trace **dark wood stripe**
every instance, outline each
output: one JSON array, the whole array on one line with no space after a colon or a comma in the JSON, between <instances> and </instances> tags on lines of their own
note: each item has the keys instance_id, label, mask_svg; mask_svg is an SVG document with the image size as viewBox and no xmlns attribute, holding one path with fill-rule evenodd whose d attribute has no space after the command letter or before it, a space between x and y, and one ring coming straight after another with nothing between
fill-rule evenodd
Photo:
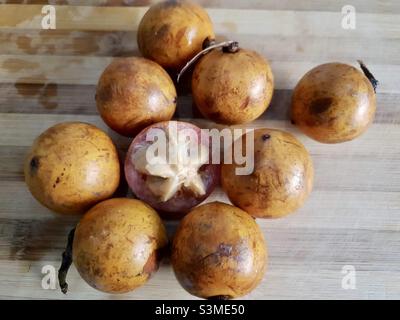
<instances>
[{"instance_id":1,"label":"dark wood stripe","mask_svg":"<svg viewBox=\"0 0 400 320\"><path fill-rule=\"evenodd\" d=\"M98 114L94 97L96 86L88 85L58 85L53 83L43 84L20 84L0 84L0 113L18 113L41 114L68 114L93 115ZM377 93L377 110L375 122L380 123L400 124L400 95L387 93L381 94ZM260 119L282 120L289 120L289 112L292 90L275 90L272 102L266 112L262 115ZM178 107L175 118L201 118L201 116L193 104L191 97L187 91L178 98Z\"/></svg>"},{"instance_id":2,"label":"dark wood stripe","mask_svg":"<svg viewBox=\"0 0 400 320\"><path fill-rule=\"evenodd\" d=\"M271 261L279 261L280 264L285 265L293 262L294 249L298 255L297 245L301 240L303 248L310 248L317 237L322 244L333 243L342 246L349 246L366 247L367 243L370 252L368 256L368 263L376 263L381 266L383 271L398 270L398 266L393 263L393 258L381 250L387 243L391 243L394 252L399 249L398 233L394 230L372 230L347 228L339 229L319 228L321 229L299 227L290 229L290 237L287 237L287 228L275 227L269 229L268 235L272 239L270 251L275 253L271 257ZM1 244L0 249L0 260L11 260L40 261L45 254L46 260L61 261L61 255L65 247L68 233L79 221L79 217L69 217L58 215L39 219L26 219L22 220L8 219L0 219L1 228L0 233ZM342 252L332 252L328 250L320 250L320 254L314 263L319 265L324 263L341 262ZM304 251L300 258L312 264L313 259L309 259L316 253ZM360 256L355 256L353 260L346 260L345 263L349 264L353 263L360 264ZM167 228L173 230L173 226L168 224Z\"/></svg>"},{"instance_id":3,"label":"dark wood stripe","mask_svg":"<svg viewBox=\"0 0 400 320\"><path fill-rule=\"evenodd\" d=\"M0 260L29 260L31 261L40 260L44 254L48 258L61 261L61 255L66 244L68 232L74 227L79 220L79 216L68 216L54 215L54 217L43 218L39 220L33 219L16 220L12 219L0 219L1 230L0 233L1 242L0 249Z\"/></svg>"},{"instance_id":4,"label":"dark wood stripe","mask_svg":"<svg viewBox=\"0 0 400 320\"><path fill-rule=\"evenodd\" d=\"M388 154L383 156L365 148L361 150L355 150L351 153L347 152L343 153L333 151L330 153L322 154L314 149L309 149L313 158L317 177L324 177L324 180L318 179L315 180L315 190L340 191L346 190L351 191L366 191L389 192L400 191L400 181L397 173L392 169L400 167L400 156L396 154ZM28 147L10 146L0 146L0 179L1 183L5 183L14 181L24 183L23 167L25 157L28 151ZM121 168L121 184L115 196L126 196L128 192L128 187L124 178L123 167L127 145L120 145L122 140L113 139L119 149ZM370 170L374 170L375 167L367 167L370 162L380 163L380 176L374 176L370 174ZM346 162L346 167L351 171L329 171L329 167L340 168L342 162ZM370 177L367 184L365 177ZM352 178L346 176L350 174Z\"/></svg>"},{"instance_id":5,"label":"dark wood stripe","mask_svg":"<svg viewBox=\"0 0 400 320\"><path fill-rule=\"evenodd\" d=\"M33 84L17 83L15 84L0 84L0 111L4 113L20 113L43 114L49 113L54 114L96 114L97 112L94 96L96 87L87 85L59 85L54 83L40 84Z\"/></svg>"},{"instance_id":6,"label":"dark wood stripe","mask_svg":"<svg viewBox=\"0 0 400 320\"><path fill-rule=\"evenodd\" d=\"M28 148L19 146L0 146L0 181L24 181L23 172L23 167L24 161Z\"/></svg>"}]
</instances>

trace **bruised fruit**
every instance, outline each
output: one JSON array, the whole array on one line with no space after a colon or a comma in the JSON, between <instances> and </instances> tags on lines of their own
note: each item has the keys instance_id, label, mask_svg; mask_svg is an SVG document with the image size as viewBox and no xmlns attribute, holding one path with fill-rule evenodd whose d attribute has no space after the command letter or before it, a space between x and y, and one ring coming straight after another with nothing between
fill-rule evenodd
<instances>
[{"instance_id":1,"label":"bruised fruit","mask_svg":"<svg viewBox=\"0 0 400 320\"><path fill-rule=\"evenodd\" d=\"M167 237L165 227L156 212L151 207L139 200L123 198L116 198L99 203L87 212L76 227L72 249L73 261L79 273L88 284L101 291L111 293L122 293L130 291L144 284L157 269L161 257L160 250L167 245Z\"/></svg>"},{"instance_id":2,"label":"bruised fruit","mask_svg":"<svg viewBox=\"0 0 400 320\"><path fill-rule=\"evenodd\" d=\"M260 55L256 52L240 48L235 41L222 49L215 49L204 55L196 65L192 77L192 91L194 102L203 116L218 123L227 124L227 125L248 123L262 115L269 105L272 98L274 86L273 74L268 62Z\"/></svg>"},{"instance_id":3,"label":"bruised fruit","mask_svg":"<svg viewBox=\"0 0 400 320\"><path fill-rule=\"evenodd\" d=\"M34 142L26 158L24 168L25 180L33 196L41 203L50 209L60 213L71 214L83 213L94 204L112 196L119 184L120 174L120 166L117 151L113 143L106 133L92 125L79 122L67 122L53 126L41 134Z\"/></svg>"},{"instance_id":4,"label":"bruised fruit","mask_svg":"<svg viewBox=\"0 0 400 320\"><path fill-rule=\"evenodd\" d=\"M156 209L162 211L163 218L179 218L190 209L204 200L211 193L219 178L219 165L212 164L212 154L208 135L202 135L200 128L189 123L178 121L168 121L155 124L143 130L133 141L127 153L125 164L125 176L130 187L136 196Z\"/></svg>"},{"instance_id":5,"label":"bruised fruit","mask_svg":"<svg viewBox=\"0 0 400 320\"><path fill-rule=\"evenodd\" d=\"M249 174L238 174L238 169L244 166L235 162L232 164L223 164L221 170L221 180L222 186L232 203L255 217L262 218L277 218L289 214L302 206L312 189L314 172L311 157L303 145L292 135L284 131L269 129L258 129L253 132L247 133L234 142L234 148L242 148L238 150L247 150L246 144L251 143L254 135L254 153L246 156L254 156L254 170Z\"/></svg>"},{"instance_id":6,"label":"bruised fruit","mask_svg":"<svg viewBox=\"0 0 400 320\"><path fill-rule=\"evenodd\" d=\"M149 125L154 123L171 119L176 109L176 90L172 80L163 68L154 62L147 59L136 57L120 58L115 60L105 69L100 78L97 86L96 97L97 107L102 118L108 126L117 132L125 136L134 136L144 128Z\"/></svg>"},{"instance_id":7,"label":"bruised fruit","mask_svg":"<svg viewBox=\"0 0 400 320\"><path fill-rule=\"evenodd\" d=\"M316 67L303 76L297 85L293 93L291 113L292 122L296 125L308 136L322 143L338 143L348 141L357 137L363 133L373 121L376 109L376 98L374 90L377 82L362 63L361 66L365 74L353 66L341 63L327 63Z\"/></svg>"},{"instance_id":8,"label":"bruised fruit","mask_svg":"<svg viewBox=\"0 0 400 320\"><path fill-rule=\"evenodd\" d=\"M230 205L218 202L213 202L202 205L192 210L181 222L174 237L171 256L171 262L176 276L181 285L190 293L199 297L211 299L229 299L239 297L247 294L259 284L263 277L266 269L267 255L266 245L262 232L252 217L240 209Z\"/></svg>"},{"instance_id":9,"label":"bruised fruit","mask_svg":"<svg viewBox=\"0 0 400 320\"><path fill-rule=\"evenodd\" d=\"M139 49L143 56L157 62L166 69L177 70L183 67L188 60L202 50L202 44L207 38L212 39L215 37L211 20L205 10L198 5L189 1L179 0L173 1L164 1L156 4L150 7L143 17L139 25L137 38Z\"/></svg>"}]
</instances>

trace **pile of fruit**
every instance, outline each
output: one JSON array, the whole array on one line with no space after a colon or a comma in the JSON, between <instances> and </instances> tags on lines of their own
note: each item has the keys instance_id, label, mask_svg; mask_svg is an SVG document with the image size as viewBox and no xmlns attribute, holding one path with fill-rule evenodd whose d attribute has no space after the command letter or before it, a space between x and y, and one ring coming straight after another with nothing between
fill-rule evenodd
<instances>
[{"instance_id":1,"label":"pile of fruit","mask_svg":"<svg viewBox=\"0 0 400 320\"><path fill-rule=\"evenodd\" d=\"M212 153L209 138L202 135L200 128L188 122L172 121L177 102L176 84L185 71L191 78L191 87L194 103L204 117L217 123L228 125L249 123L264 113L270 103L274 88L274 78L269 63L258 53L242 48L234 40L216 44L212 23L206 12L199 6L187 1L165 1L152 6L142 18L138 32L138 45L143 57L116 58L103 72L97 85L96 100L100 116L110 128L122 135L134 138L125 156L124 177L137 199L111 198L120 184L120 163L116 148L108 135L93 125L79 122L62 123L49 128L36 139L27 157L24 170L26 182L33 196L45 206L56 212L66 214L85 214L70 234L59 273L60 286L63 292L67 292L66 273L72 261L84 280L93 287L104 292L117 293L128 292L144 284L157 269L161 258L168 252L177 280L190 294L209 299L228 299L246 295L258 285L264 276L267 260L266 242L254 218L278 218L293 212L302 206L312 190L314 173L311 157L303 145L292 135L284 131L262 128L243 135L232 143L230 150L245 146L252 138L254 167L250 174L236 174L243 164L236 162L217 164L210 161ZM310 137L324 143L336 143L351 140L362 134L373 120L376 106L375 91L377 82L361 62L361 70L349 65L338 63L327 63L312 69L299 82L294 90L291 109L291 121ZM219 202L201 204L220 182L233 205ZM182 219L170 245L162 219ZM164 134L169 147L148 157L157 141L148 137L160 132ZM195 139L185 139L189 130ZM175 157L175 162L168 161L167 155ZM179 75L174 82L169 74Z\"/></svg>"}]
</instances>

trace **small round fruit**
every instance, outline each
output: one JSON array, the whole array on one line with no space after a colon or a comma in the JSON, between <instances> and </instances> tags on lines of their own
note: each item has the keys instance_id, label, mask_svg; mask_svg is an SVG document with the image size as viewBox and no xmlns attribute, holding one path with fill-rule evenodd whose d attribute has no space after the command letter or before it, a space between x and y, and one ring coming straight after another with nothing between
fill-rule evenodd
<instances>
[{"instance_id":1,"label":"small round fruit","mask_svg":"<svg viewBox=\"0 0 400 320\"><path fill-rule=\"evenodd\" d=\"M126 136L134 136L144 128L149 125L154 123L171 119L176 109L176 99L177 95L175 87L170 77L163 68L154 62L143 58L135 57L128 58L119 58L113 61L104 71L99 80L96 95L96 100L98 109L102 118L108 126L120 134Z\"/></svg>"},{"instance_id":2,"label":"small round fruit","mask_svg":"<svg viewBox=\"0 0 400 320\"><path fill-rule=\"evenodd\" d=\"M254 169L250 175L238 174L236 169L245 166L236 164L222 164L221 175L222 186L232 203L257 218L277 218L289 214L302 206L312 189L314 172L311 157L303 145L292 135L284 131L269 129L256 129L254 133ZM252 138L252 134L248 133L234 142L234 148L240 148L247 151L246 146Z\"/></svg>"},{"instance_id":3,"label":"small round fruit","mask_svg":"<svg viewBox=\"0 0 400 320\"><path fill-rule=\"evenodd\" d=\"M358 69L350 65L339 63L327 63L316 67L304 75L297 85L293 93L291 113L292 122L296 125L307 135L313 139L323 143L338 143L348 141L357 137L363 133L373 121L376 109L376 98L373 86L368 78Z\"/></svg>"},{"instance_id":4,"label":"small round fruit","mask_svg":"<svg viewBox=\"0 0 400 320\"><path fill-rule=\"evenodd\" d=\"M158 268L160 257L160 250L166 246L168 242L165 227L157 214L150 206L139 200L123 198L116 198L99 203L87 212L76 227L73 244L73 261L80 275L92 287L101 291L111 293L121 293L128 292L144 284Z\"/></svg>"},{"instance_id":5,"label":"small round fruit","mask_svg":"<svg viewBox=\"0 0 400 320\"><path fill-rule=\"evenodd\" d=\"M41 134L34 142L26 158L24 168L25 180L33 196L42 204L50 209L60 213L71 214L77 214L82 213L95 204L112 196L119 184L120 176L120 166L117 151L113 143L106 133L92 125L79 122L65 122L51 127Z\"/></svg>"},{"instance_id":6,"label":"small round fruit","mask_svg":"<svg viewBox=\"0 0 400 320\"><path fill-rule=\"evenodd\" d=\"M203 116L218 123L229 125L247 123L252 121L262 115L269 105L273 95L274 83L272 71L267 61L260 55L256 52L240 48L236 49L232 52L222 49L215 49L205 55L196 65L192 77L192 91L194 102Z\"/></svg>"},{"instance_id":7,"label":"small round fruit","mask_svg":"<svg viewBox=\"0 0 400 320\"><path fill-rule=\"evenodd\" d=\"M187 122L177 121L167 121L152 125L142 131L133 141L127 153L125 164L125 175L128 183L134 194L139 198L149 204L154 208L161 211L162 217L174 219L179 218L192 208L207 198L219 180L219 165L212 164L212 151L209 142L209 136L202 135L200 128Z\"/></svg>"},{"instance_id":8,"label":"small round fruit","mask_svg":"<svg viewBox=\"0 0 400 320\"><path fill-rule=\"evenodd\" d=\"M143 56L155 61L165 68L173 70L179 70L194 56L202 50L203 43L207 38L214 39L214 33L212 23L206 11L198 5L189 1L179 0L173 1L163 1L152 6L145 14L140 22L137 36L139 49Z\"/></svg>"},{"instance_id":9,"label":"small round fruit","mask_svg":"<svg viewBox=\"0 0 400 320\"><path fill-rule=\"evenodd\" d=\"M233 206L218 202L213 202L202 205L192 210L181 222L174 237L171 256L171 261L176 277L185 290L198 297L212 299L230 299L245 295L252 291L261 281L266 270L267 256L266 244L262 232L252 217L245 212Z\"/></svg>"}]
</instances>

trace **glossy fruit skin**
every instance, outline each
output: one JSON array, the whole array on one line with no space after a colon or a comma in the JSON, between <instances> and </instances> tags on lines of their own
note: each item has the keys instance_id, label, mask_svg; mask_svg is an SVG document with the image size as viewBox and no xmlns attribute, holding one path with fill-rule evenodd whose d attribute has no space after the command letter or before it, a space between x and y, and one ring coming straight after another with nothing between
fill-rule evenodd
<instances>
[{"instance_id":1,"label":"glossy fruit skin","mask_svg":"<svg viewBox=\"0 0 400 320\"><path fill-rule=\"evenodd\" d=\"M256 129L254 133L254 171L249 175L236 175L235 168L240 167L236 163L230 164L223 164L221 170L221 184L232 203L257 218L278 218L293 212L302 206L312 190L314 174L312 159L303 145L291 134L283 131L270 129ZM245 151L246 138L242 137L235 141L235 145L242 143Z\"/></svg>"},{"instance_id":2,"label":"glossy fruit skin","mask_svg":"<svg viewBox=\"0 0 400 320\"><path fill-rule=\"evenodd\" d=\"M90 124L78 122L64 122L56 125L48 129L36 138L27 155L24 166L25 180L33 196L43 205L56 212L66 214L78 214L82 213L95 204L112 196L119 184L120 176L120 166L117 151L112 141L105 132Z\"/></svg>"},{"instance_id":3,"label":"glossy fruit skin","mask_svg":"<svg viewBox=\"0 0 400 320\"><path fill-rule=\"evenodd\" d=\"M247 123L252 121L259 117L268 107L272 98L274 87L274 80L272 72L268 62L260 55L256 52L240 48L237 52L233 53L225 52L221 50L214 50L205 55L196 65L192 77L192 90L194 102L203 116L218 123L229 125Z\"/></svg>"},{"instance_id":4,"label":"glossy fruit skin","mask_svg":"<svg viewBox=\"0 0 400 320\"><path fill-rule=\"evenodd\" d=\"M173 240L171 261L176 277L185 290L194 295L203 298L223 298L227 299L240 297L249 293L260 283L265 273L267 261L267 249L263 234L253 218L245 212L233 206L218 202L213 202L202 205L193 209L180 223Z\"/></svg>"},{"instance_id":5,"label":"glossy fruit skin","mask_svg":"<svg viewBox=\"0 0 400 320\"><path fill-rule=\"evenodd\" d=\"M343 63L328 63L317 66L304 75L295 88L292 99L291 115L292 121L297 126L307 135L313 139L323 143L340 143L354 139L362 134L369 126L373 121L376 109L376 96L373 87L368 79L361 71L354 67Z\"/></svg>"},{"instance_id":6,"label":"glossy fruit skin","mask_svg":"<svg viewBox=\"0 0 400 320\"><path fill-rule=\"evenodd\" d=\"M212 23L206 11L198 5L189 1L179 1L163 1L150 7L143 17L140 23L137 36L139 49L143 56L156 62L167 69L178 71L193 57L202 50L202 46L205 39L215 39Z\"/></svg>"},{"instance_id":7,"label":"glossy fruit skin","mask_svg":"<svg viewBox=\"0 0 400 320\"><path fill-rule=\"evenodd\" d=\"M131 156L137 149L146 144L146 135L148 131L155 128L159 128L165 130L172 121L165 121L149 126L139 133L132 142L127 153L125 164L125 176L129 186L136 196L150 205L157 210L164 219L181 219L190 209L204 201L211 193L219 182L220 176L220 165L211 163L211 151L209 164L201 166L202 178L207 193L199 197L190 192L182 189L176 193L174 197L164 202L160 202L146 185L144 176L136 170L131 161ZM191 129L196 131L201 142L206 145L207 141L202 140L200 128L187 122L180 121L176 121L178 130Z\"/></svg>"},{"instance_id":8,"label":"glossy fruit skin","mask_svg":"<svg viewBox=\"0 0 400 320\"><path fill-rule=\"evenodd\" d=\"M176 109L176 101L177 93L173 82L165 70L160 66L154 62L147 59L136 57L131 57L127 58L116 58L104 71L99 80L96 93L96 99L97 107L104 122L111 128L122 135L133 137L144 128L149 125L158 122L171 119Z\"/></svg>"},{"instance_id":9,"label":"glossy fruit skin","mask_svg":"<svg viewBox=\"0 0 400 320\"><path fill-rule=\"evenodd\" d=\"M115 198L107 200L96 205L85 214L76 228L73 245L73 260L76 267L81 276L89 285L98 290L110 293L123 293L131 291L147 282L151 275L157 270L161 256L159 251L166 246L168 242L165 227L157 214L150 206L139 200L123 198Z\"/></svg>"}]
</instances>

